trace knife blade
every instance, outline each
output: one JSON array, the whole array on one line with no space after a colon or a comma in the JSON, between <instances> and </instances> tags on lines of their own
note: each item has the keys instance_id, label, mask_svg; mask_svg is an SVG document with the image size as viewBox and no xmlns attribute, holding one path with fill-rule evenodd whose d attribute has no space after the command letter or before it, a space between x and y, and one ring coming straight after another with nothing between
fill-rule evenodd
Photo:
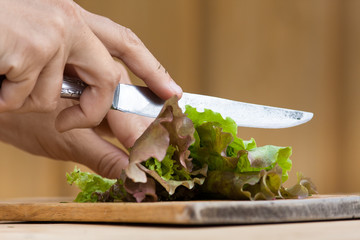
<instances>
[{"instance_id":1,"label":"knife blade","mask_svg":"<svg viewBox=\"0 0 360 240\"><path fill-rule=\"evenodd\" d=\"M178 103L181 109L185 112L185 106L189 105L196 108L198 112L202 112L206 109L211 109L212 111L220 113L224 118L229 117L233 119L237 125L243 127L266 128L286 128L302 124L312 119L313 113L295 110L253 104L241 102L215 97L184 92ZM121 84L119 84L116 89L112 108L120 111L134 113L145 116L154 118L158 115L162 108L164 101L155 95L149 88L140 86Z\"/></svg>"},{"instance_id":2,"label":"knife blade","mask_svg":"<svg viewBox=\"0 0 360 240\"><path fill-rule=\"evenodd\" d=\"M184 92L182 97L178 102L181 109L185 112L185 106L189 105L196 108L200 113L206 109L210 109L221 114L224 118L229 117L233 119L237 125L243 127L264 128L268 128L272 129L293 127L310 121L314 113L302 111L268 106L241 102L227 99L204 95L189 93ZM124 84L118 84L115 91L112 106L111 108L117 110L154 118L158 116L163 106L165 101L161 99L156 95L147 87ZM70 77L64 76L61 92L61 98L79 99L83 91L87 85L79 79ZM0 77L0 85L2 80L5 77Z\"/></svg>"}]
</instances>

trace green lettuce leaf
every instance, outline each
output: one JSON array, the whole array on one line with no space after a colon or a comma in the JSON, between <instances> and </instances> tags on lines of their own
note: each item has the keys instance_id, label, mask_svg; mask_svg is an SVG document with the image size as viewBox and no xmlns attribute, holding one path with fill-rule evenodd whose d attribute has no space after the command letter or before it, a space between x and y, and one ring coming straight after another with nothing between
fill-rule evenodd
<instances>
[{"instance_id":1,"label":"green lettuce leaf","mask_svg":"<svg viewBox=\"0 0 360 240\"><path fill-rule=\"evenodd\" d=\"M292 163L289 158L292 152L291 147L280 147L269 145L261 147L257 147L254 139L245 141L236 136L237 132L237 125L232 119L228 118L224 119L220 114L206 109L202 112L197 112L195 108L187 106L185 114L193 121L196 131L195 144L190 147L191 152L190 156L194 158L194 162L198 162L201 164L207 164L210 171L215 170L229 171L232 170L239 173L250 172L258 172L262 170L270 170L277 164L282 170L282 181L285 182L288 177L288 173L291 169Z\"/></svg>"},{"instance_id":2,"label":"green lettuce leaf","mask_svg":"<svg viewBox=\"0 0 360 240\"><path fill-rule=\"evenodd\" d=\"M292 147L281 147L270 145L265 145L267 146L257 147L247 151L240 151L240 158L237 164L236 170L238 173L245 172L259 171L263 169L269 170L273 168L277 164L282 170L282 181L285 182L288 178L288 173L291 169L292 165L292 161L289 158L292 153Z\"/></svg>"},{"instance_id":3,"label":"green lettuce leaf","mask_svg":"<svg viewBox=\"0 0 360 240\"><path fill-rule=\"evenodd\" d=\"M147 160L144 164L149 170L153 170L154 171L165 180L174 180L179 181L186 180L190 180L191 178L190 172L185 169L182 165L178 164L176 160L172 159L176 150L176 148L171 145L169 145L167 152L162 162L155 158L151 158Z\"/></svg>"},{"instance_id":4,"label":"green lettuce leaf","mask_svg":"<svg viewBox=\"0 0 360 240\"><path fill-rule=\"evenodd\" d=\"M74 171L66 174L67 181L70 185L75 184L81 190L74 201L79 202L133 202L137 200L144 201L150 199L150 201L156 201L156 197L154 187L151 182L145 184L141 183L133 183L130 179L123 176L118 179L110 179L100 176L96 174L87 172L83 172L79 169L75 167Z\"/></svg>"},{"instance_id":5,"label":"green lettuce leaf","mask_svg":"<svg viewBox=\"0 0 360 240\"><path fill-rule=\"evenodd\" d=\"M229 118L224 119L221 115L220 113L213 112L212 110L208 109L204 109L204 111L202 112L198 112L195 108L188 105L186 107L185 114L191 119L193 123L195 128L196 128L201 125L208 122L215 122L219 124L222 128L224 132L231 133L233 137L236 137L237 133L237 125L233 119Z\"/></svg>"},{"instance_id":6,"label":"green lettuce leaf","mask_svg":"<svg viewBox=\"0 0 360 240\"><path fill-rule=\"evenodd\" d=\"M96 193L100 194L104 193L110 189L117 181L116 179L109 179L105 178L93 173L82 172L77 168L75 167L74 171L66 174L67 181L70 185L75 184L78 186L81 191L76 197L75 202L94 202L98 201L98 196Z\"/></svg>"}]
</instances>

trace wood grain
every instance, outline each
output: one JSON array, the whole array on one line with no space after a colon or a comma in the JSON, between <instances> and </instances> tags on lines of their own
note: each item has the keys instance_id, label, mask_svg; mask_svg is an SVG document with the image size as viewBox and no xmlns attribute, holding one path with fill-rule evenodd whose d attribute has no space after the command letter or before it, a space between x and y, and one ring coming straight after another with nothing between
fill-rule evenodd
<instances>
[{"instance_id":1,"label":"wood grain","mask_svg":"<svg viewBox=\"0 0 360 240\"><path fill-rule=\"evenodd\" d=\"M0 202L0 221L30 221L65 222L111 222L134 223L167 224L201 225L212 224L238 224L291 222L324 220L347 219L360 218L360 196L316 196L307 199L263 201L196 201L174 202L136 203L86 203L29 201L15 202Z\"/></svg>"}]
</instances>

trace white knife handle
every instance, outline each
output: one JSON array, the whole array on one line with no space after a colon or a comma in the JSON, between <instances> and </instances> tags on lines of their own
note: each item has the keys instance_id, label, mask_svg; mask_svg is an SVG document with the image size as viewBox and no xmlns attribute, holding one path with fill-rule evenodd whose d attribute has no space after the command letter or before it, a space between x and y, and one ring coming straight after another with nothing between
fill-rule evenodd
<instances>
[{"instance_id":1,"label":"white knife handle","mask_svg":"<svg viewBox=\"0 0 360 240\"><path fill-rule=\"evenodd\" d=\"M85 88L86 88L87 84L80 80L81 79L70 77L64 76L62 86L61 92L60 96L63 98L67 98L72 99L79 100L80 97ZM6 76L4 75L0 75L0 89L2 81L6 79Z\"/></svg>"}]
</instances>

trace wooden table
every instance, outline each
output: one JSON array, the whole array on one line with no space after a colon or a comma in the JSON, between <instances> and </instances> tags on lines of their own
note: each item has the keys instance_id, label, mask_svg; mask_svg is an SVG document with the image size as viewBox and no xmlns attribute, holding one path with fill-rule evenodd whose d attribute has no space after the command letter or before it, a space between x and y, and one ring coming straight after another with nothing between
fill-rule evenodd
<instances>
[{"instance_id":1,"label":"wooden table","mask_svg":"<svg viewBox=\"0 0 360 240\"><path fill-rule=\"evenodd\" d=\"M108 224L56 223L0 223L0 240L36 239L68 240L119 239L125 240L132 239L150 240L169 239L175 240L202 239L222 239L226 240L237 239L244 239L248 240L253 239L290 239L295 240L300 239L313 240L319 240L323 239L330 240L334 239L345 240L352 239L356 240L360 239L360 220L346 220L342 221L333 221L315 222L278 224L219 226L193 227L150 225Z\"/></svg>"}]
</instances>

